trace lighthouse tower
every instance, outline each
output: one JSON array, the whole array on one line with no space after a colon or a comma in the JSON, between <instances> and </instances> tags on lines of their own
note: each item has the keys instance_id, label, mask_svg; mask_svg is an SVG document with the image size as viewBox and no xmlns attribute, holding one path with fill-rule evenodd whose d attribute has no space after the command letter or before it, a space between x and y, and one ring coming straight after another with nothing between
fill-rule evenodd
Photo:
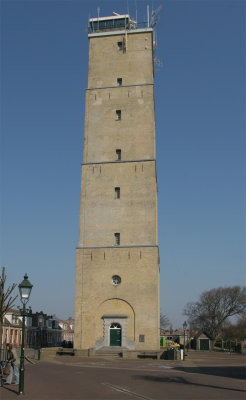
<instances>
[{"instance_id":1,"label":"lighthouse tower","mask_svg":"<svg viewBox=\"0 0 246 400\"><path fill-rule=\"evenodd\" d=\"M76 349L116 349L141 351L146 350L158 350L160 346L159 261L157 225L157 198L155 129L153 45L153 29L149 27L139 27L128 15L114 14L108 17L93 18L89 19L89 53L88 86L86 92L80 214L79 227L79 242L76 251L75 335L74 344Z\"/></svg>"}]
</instances>

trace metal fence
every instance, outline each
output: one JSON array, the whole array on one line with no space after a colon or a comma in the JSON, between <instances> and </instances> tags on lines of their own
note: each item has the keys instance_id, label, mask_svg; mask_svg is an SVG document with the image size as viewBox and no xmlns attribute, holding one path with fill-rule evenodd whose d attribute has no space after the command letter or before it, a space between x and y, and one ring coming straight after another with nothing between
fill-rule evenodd
<instances>
[{"instance_id":1,"label":"metal fence","mask_svg":"<svg viewBox=\"0 0 246 400\"><path fill-rule=\"evenodd\" d=\"M225 351L241 353L243 349L243 342L235 340L223 340L225 341L220 340L215 342L214 346L218 351L219 349Z\"/></svg>"},{"instance_id":2,"label":"metal fence","mask_svg":"<svg viewBox=\"0 0 246 400\"><path fill-rule=\"evenodd\" d=\"M98 21L94 21L93 25L89 26L88 27L88 34L93 33L102 32L106 32L114 30L122 30L123 34L126 31L130 32L130 30L151 28L150 23L149 25L147 21L140 22L134 24L130 23L129 22L125 23L125 19L123 19L123 24L115 26L114 24L117 22L113 21L115 20L109 21L110 20L102 21L98 24ZM105 24L105 26L102 25ZM112 25L109 24L111 23Z\"/></svg>"}]
</instances>

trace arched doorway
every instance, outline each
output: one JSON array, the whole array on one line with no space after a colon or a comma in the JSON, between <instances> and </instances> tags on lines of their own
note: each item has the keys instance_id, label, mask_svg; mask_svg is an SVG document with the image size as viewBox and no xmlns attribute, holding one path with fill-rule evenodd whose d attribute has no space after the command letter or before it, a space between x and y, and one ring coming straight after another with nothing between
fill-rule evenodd
<instances>
[{"instance_id":1,"label":"arched doorway","mask_svg":"<svg viewBox=\"0 0 246 400\"><path fill-rule=\"evenodd\" d=\"M111 346L110 341L110 328L112 324L119 324L119 327L115 329L121 329L121 340L120 347L133 350L135 349L135 314L134 310L130 304L124 300L119 298L112 298L104 301L99 306L96 311L95 317L96 329L96 340L95 345L96 349L105 348Z\"/></svg>"},{"instance_id":2,"label":"arched doorway","mask_svg":"<svg viewBox=\"0 0 246 400\"><path fill-rule=\"evenodd\" d=\"M110 326L110 346L121 346L121 325L118 323L112 323Z\"/></svg>"}]
</instances>

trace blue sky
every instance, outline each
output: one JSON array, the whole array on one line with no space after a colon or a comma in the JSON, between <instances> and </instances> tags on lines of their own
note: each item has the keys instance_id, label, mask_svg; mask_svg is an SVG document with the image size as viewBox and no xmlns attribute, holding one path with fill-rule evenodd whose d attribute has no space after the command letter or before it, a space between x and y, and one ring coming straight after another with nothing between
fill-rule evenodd
<instances>
[{"instance_id":1,"label":"blue sky","mask_svg":"<svg viewBox=\"0 0 246 400\"><path fill-rule=\"evenodd\" d=\"M245 55L245 1L132 1L3 1L1 3L1 121L1 265L5 265L9 283L20 283L26 271L34 286L30 302L34 311L44 311L65 318L74 314L75 249L77 245L80 195L80 180L83 145L84 96L87 83L88 49L87 29L88 17L96 16L98 6L102 17L114 12L126 13L128 8L134 18L137 5L139 23L146 19L146 4L155 9L161 4L160 19L156 27L158 46L155 56L160 60L161 66L156 65L155 80L156 134L157 150L159 235L161 265L161 308L176 329L181 326L185 318L182 314L185 303L196 300L202 291L221 286L245 284Z\"/></svg>"}]
</instances>

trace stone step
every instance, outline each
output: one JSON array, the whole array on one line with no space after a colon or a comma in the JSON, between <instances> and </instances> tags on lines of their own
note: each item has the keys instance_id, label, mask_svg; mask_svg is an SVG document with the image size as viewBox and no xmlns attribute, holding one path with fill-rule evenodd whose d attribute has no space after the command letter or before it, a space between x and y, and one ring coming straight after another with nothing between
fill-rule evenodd
<instances>
[{"instance_id":1,"label":"stone step","mask_svg":"<svg viewBox=\"0 0 246 400\"><path fill-rule=\"evenodd\" d=\"M124 349L124 348L116 346L112 347L104 347L95 351L95 355L98 357L111 357L118 358L122 357L122 353Z\"/></svg>"}]
</instances>

